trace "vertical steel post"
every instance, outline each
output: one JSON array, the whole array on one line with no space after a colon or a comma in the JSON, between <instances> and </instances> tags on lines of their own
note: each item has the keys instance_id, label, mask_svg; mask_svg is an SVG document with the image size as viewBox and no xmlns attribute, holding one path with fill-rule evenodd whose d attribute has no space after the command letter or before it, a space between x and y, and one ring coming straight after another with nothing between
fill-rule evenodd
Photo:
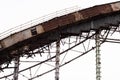
<instances>
[{"instance_id":1,"label":"vertical steel post","mask_svg":"<svg viewBox=\"0 0 120 80\"><path fill-rule=\"evenodd\" d=\"M56 43L56 60L55 67L56 65L55 74L55 80L59 80L59 70L60 66L59 68L60 56L60 41L59 39Z\"/></svg>"},{"instance_id":2,"label":"vertical steel post","mask_svg":"<svg viewBox=\"0 0 120 80\"><path fill-rule=\"evenodd\" d=\"M99 34L101 33L97 32L96 35L96 80L101 80L101 64L100 59L101 61L100 55L101 57L100 52L100 41Z\"/></svg>"},{"instance_id":3,"label":"vertical steel post","mask_svg":"<svg viewBox=\"0 0 120 80\"><path fill-rule=\"evenodd\" d=\"M15 64L14 73L13 80L18 80L18 76L19 68L19 57L16 57L14 62Z\"/></svg>"}]
</instances>

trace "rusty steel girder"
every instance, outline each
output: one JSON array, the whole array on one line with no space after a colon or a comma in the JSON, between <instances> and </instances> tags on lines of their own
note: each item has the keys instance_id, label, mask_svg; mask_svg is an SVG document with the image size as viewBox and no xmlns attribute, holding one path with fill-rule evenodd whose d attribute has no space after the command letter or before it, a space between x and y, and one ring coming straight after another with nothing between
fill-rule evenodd
<instances>
[{"instance_id":1,"label":"rusty steel girder","mask_svg":"<svg viewBox=\"0 0 120 80\"><path fill-rule=\"evenodd\" d=\"M106 4L96 6L81 10L65 15L58 17L56 17L52 19L47 21L33 26L22 31L12 34L11 35L1 39L0 42L0 65L5 64L3 63L9 62L14 58L17 56L23 55L39 47L42 47L56 41L59 37L59 34L61 39L67 37L67 36L78 35L81 33L79 32L88 32L91 30L97 30L100 28L107 29L105 28L110 28L109 25L113 25L118 26L120 21L120 1L117 2Z\"/></svg>"}]
</instances>

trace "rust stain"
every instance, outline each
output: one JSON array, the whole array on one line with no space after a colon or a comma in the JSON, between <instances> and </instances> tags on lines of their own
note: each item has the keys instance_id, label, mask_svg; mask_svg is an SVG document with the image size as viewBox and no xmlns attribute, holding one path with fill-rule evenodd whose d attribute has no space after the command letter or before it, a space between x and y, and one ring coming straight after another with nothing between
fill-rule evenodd
<instances>
[{"instance_id":1,"label":"rust stain","mask_svg":"<svg viewBox=\"0 0 120 80\"><path fill-rule=\"evenodd\" d=\"M118 11L120 11L120 2L116 3L106 4L104 5L96 6L86 9L82 10L72 13L62 16L54 18L50 20L40 24L41 25L33 26L37 29L36 30L38 36L39 34L41 38L41 33L45 33L52 30L57 29L59 27L64 27L64 26L72 24L79 21L86 20L93 17L99 17L97 16L106 14L110 13L108 14ZM36 35L33 37L31 33L31 28L29 28L25 30L17 33L15 33L12 35L11 35L0 41L0 48L6 48L11 47L10 49L14 47L15 48L14 50L10 50L10 52L12 52L14 54L16 50L15 46L14 45L18 44L16 43L20 44L17 42L22 42L23 40L23 42L27 39L28 41L28 39L30 40L23 45L21 46L24 47L25 50L28 50L30 46L32 50L33 49L36 48L41 45L42 46L52 42L53 41L47 40L46 36L43 37L42 35L42 38L42 39L35 38ZM1 62L0 63L1 64L5 62L6 61L5 57L0 57ZM23 46L25 45L31 45L29 46ZM47 37L49 35L48 33ZM33 41L35 42L32 42Z\"/></svg>"},{"instance_id":2,"label":"rust stain","mask_svg":"<svg viewBox=\"0 0 120 80\"><path fill-rule=\"evenodd\" d=\"M97 6L87 9L80 11L79 12L83 17L85 19L93 17L98 15L107 13L112 12L112 9L110 5L103 5L101 6Z\"/></svg>"},{"instance_id":3,"label":"rust stain","mask_svg":"<svg viewBox=\"0 0 120 80\"><path fill-rule=\"evenodd\" d=\"M47 31L54 29L58 27L58 18L54 18L54 19L48 21L43 23L44 24L40 24L42 25L44 30Z\"/></svg>"},{"instance_id":4,"label":"rust stain","mask_svg":"<svg viewBox=\"0 0 120 80\"><path fill-rule=\"evenodd\" d=\"M72 12L72 14L64 15L66 16L61 16L59 19L59 26L64 26L68 24L70 24L74 22L75 22L75 16Z\"/></svg>"},{"instance_id":5,"label":"rust stain","mask_svg":"<svg viewBox=\"0 0 120 80\"><path fill-rule=\"evenodd\" d=\"M75 16L75 20L78 21L83 19L83 17L79 12L75 12L74 14Z\"/></svg>"},{"instance_id":6,"label":"rust stain","mask_svg":"<svg viewBox=\"0 0 120 80\"><path fill-rule=\"evenodd\" d=\"M2 47L1 42L0 44L0 50Z\"/></svg>"}]
</instances>

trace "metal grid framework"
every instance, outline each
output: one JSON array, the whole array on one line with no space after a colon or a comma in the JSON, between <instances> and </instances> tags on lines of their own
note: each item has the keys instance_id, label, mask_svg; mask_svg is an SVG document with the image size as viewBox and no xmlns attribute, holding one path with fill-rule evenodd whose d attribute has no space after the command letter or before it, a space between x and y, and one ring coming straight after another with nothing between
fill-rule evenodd
<instances>
[{"instance_id":1,"label":"metal grid framework","mask_svg":"<svg viewBox=\"0 0 120 80\"><path fill-rule=\"evenodd\" d=\"M42 76L43 76L48 73L53 72L55 69L56 71L55 70L56 77L55 75L55 80L59 80L59 68L60 68L73 61L83 56L93 50L96 49L96 80L100 80L100 72L101 74L100 67L100 55L99 51L100 45L104 43L105 42L119 43L120 42L119 39L111 39L112 35L114 36L115 33L119 33L119 26L115 31L114 25L111 29L107 30L100 30L96 32L95 31L91 31L88 33L83 33L78 36L70 36L64 39L61 39L57 41L59 42L55 42L49 45L44 46L34 50L35 51L32 51L34 54L24 56L23 58L16 58L11 64L7 69L6 67L6 71L9 70L13 71L15 73L10 74L0 77L0 79L7 80L13 80L11 79L17 80L22 79L22 78L26 80L31 80L38 79ZM45 70L43 69L45 68L41 67L42 65L46 65L50 68L49 69L41 72L41 71L39 73L39 70ZM30 65L25 68L21 67L25 64L29 64ZM73 54L75 55L71 58L70 58L66 56L71 55ZM30 58L32 58L33 56L33 59L28 59ZM4 73L5 75L5 72L1 72ZM15 66L13 65L14 63L15 65ZM79 48L80 50L77 49ZM18 69L21 68L23 69ZM37 71L32 71L35 70ZM98 33L99 31L99 35ZM36 59L35 57L36 55ZM26 57L27 59L25 59Z\"/></svg>"},{"instance_id":2,"label":"metal grid framework","mask_svg":"<svg viewBox=\"0 0 120 80\"><path fill-rule=\"evenodd\" d=\"M60 68L83 56L91 51L95 49L96 55L95 54L96 60L96 80L101 80L101 64L100 47L104 42L119 43L120 43L120 39L116 39L111 37L115 34L120 32L120 24L119 26L120 20L120 8L118 4L120 4L120 2L116 2L116 3L107 4L83 10L68 14L64 16L60 16L60 18L55 18L51 20L39 25L39 24L23 31L29 32L29 29L30 29L33 38L27 37L31 40L25 40L25 45L22 46L22 48L21 48L22 42L18 42L19 45L14 44L12 47L8 45L1 45L5 48L0 48L1 54L3 57L0 58L1 62L0 64L3 64L0 66L1 74L5 75L4 76L0 76L0 79L7 80L20 80L18 79L31 80L38 79L42 76L46 74L51 73L55 70L55 77L54 75L55 80L59 80L60 76L59 77L60 72ZM10 36L13 37L20 33L18 32ZM3 43L6 40L2 38L1 42L3 39ZM106 10L102 12L101 9L102 9ZM69 55L74 55L70 58ZM37 30L44 31L42 32L37 31ZM57 22L61 22L61 24L59 23L54 23ZM97 12L95 10L101 10ZM9 41L9 35L6 39L8 38ZM6 60L2 60L2 58L4 59ZM45 67L46 67L49 67L47 69ZM46 66L42 67L43 65ZM94 13L90 13L93 12L94 11ZM18 46L17 47L17 48L14 47ZM9 72L6 71L10 70L9 71Z\"/></svg>"}]
</instances>

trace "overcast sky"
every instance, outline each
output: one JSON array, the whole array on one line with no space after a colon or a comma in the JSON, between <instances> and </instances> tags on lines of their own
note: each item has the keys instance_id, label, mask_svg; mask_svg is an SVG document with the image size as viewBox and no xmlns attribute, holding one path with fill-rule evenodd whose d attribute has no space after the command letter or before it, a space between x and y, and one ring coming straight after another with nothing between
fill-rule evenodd
<instances>
[{"instance_id":1,"label":"overcast sky","mask_svg":"<svg viewBox=\"0 0 120 80\"><path fill-rule=\"evenodd\" d=\"M0 33L14 27L24 23L31 20L35 19L48 14L51 13L55 12L59 10L71 7L76 6L80 7L81 9L89 7L96 5L112 2L116 1L118 0L0 0ZM105 62L102 62L103 67L102 70L102 80L120 80L119 74L120 74L119 66L120 68L119 60L120 62L119 56L120 56L118 52L120 46L118 44L112 45L114 44L106 44L102 47L101 48L101 53L105 53L102 55L103 59L101 60ZM94 58L95 60L95 56L94 54L90 54L88 55L83 57L81 61L79 63L79 59L76 61L72 63L72 68L71 65L67 66L64 68L63 68L66 73L63 73L61 72L62 77L65 77L65 79L63 78L60 80L74 80L72 79L79 80L95 80L95 76L93 72L92 75L88 75L90 74L94 71L90 71L95 69ZM71 76L75 76L76 77L71 77ZM79 69L79 72L75 72L78 71ZM110 52L108 51L111 50ZM46 79L49 80L51 79ZM116 55L113 55L114 54ZM83 65L80 65L81 64Z\"/></svg>"},{"instance_id":2,"label":"overcast sky","mask_svg":"<svg viewBox=\"0 0 120 80\"><path fill-rule=\"evenodd\" d=\"M75 6L79 6L81 9L87 7L96 5L101 4L112 2L117 1L115 0L0 0L0 33L4 31L9 29L10 28L17 26L26 22L34 19L37 18L41 17L41 16L49 14L62 9L71 7Z\"/></svg>"}]
</instances>

